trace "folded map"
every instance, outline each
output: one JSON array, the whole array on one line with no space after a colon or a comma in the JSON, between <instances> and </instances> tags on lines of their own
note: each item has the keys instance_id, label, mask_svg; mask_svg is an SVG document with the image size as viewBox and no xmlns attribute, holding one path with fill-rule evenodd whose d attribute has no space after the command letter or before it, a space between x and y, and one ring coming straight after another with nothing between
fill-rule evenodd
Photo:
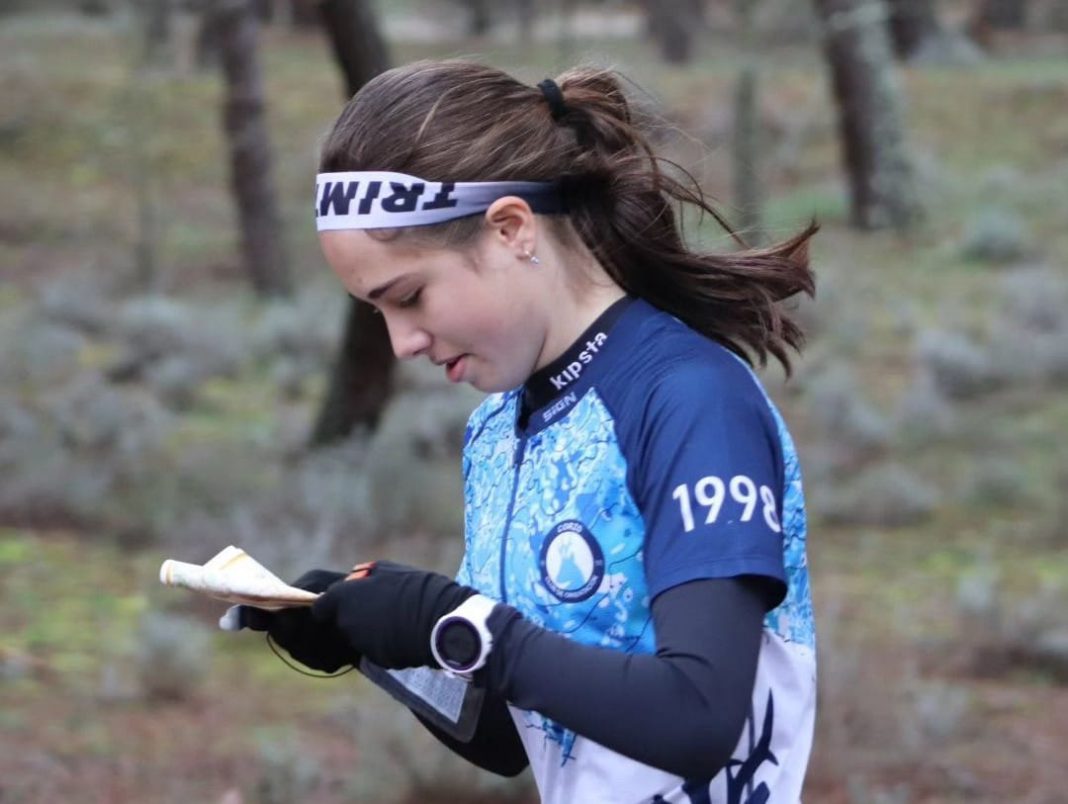
<instances>
[{"instance_id":1,"label":"folded map","mask_svg":"<svg viewBox=\"0 0 1068 804\"><path fill-rule=\"evenodd\" d=\"M228 546L202 566L169 559L164 561L160 569L160 579L163 584L193 590L218 599L272 611L284 608L310 605L318 598L318 594L288 585L260 564L243 550L234 546Z\"/></svg>"}]
</instances>

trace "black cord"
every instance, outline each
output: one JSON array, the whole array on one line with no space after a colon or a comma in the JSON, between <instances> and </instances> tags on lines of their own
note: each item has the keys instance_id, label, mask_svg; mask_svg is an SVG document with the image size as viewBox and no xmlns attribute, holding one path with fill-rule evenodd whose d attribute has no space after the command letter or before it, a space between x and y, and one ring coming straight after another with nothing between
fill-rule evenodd
<instances>
[{"instance_id":1,"label":"black cord","mask_svg":"<svg viewBox=\"0 0 1068 804\"><path fill-rule=\"evenodd\" d=\"M270 633L266 633L266 639L267 643L276 656L289 668L309 677L321 679L330 679L342 676L356 669L355 665L351 665L345 670L331 674L318 674L309 672L294 664L279 651Z\"/></svg>"}]
</instances>

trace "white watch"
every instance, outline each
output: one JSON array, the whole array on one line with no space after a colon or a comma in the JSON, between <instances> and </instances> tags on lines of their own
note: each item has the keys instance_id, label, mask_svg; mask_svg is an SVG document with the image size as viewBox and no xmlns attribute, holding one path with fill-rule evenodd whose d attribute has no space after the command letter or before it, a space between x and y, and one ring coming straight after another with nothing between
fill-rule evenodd
<instances>
[{"instance_id":1,"label":"white watch","mask_svg":"<svg viewBox=\"0 0 1068 804\"><path fill-rule=\"evenodd\" d=\"M488 618L496 605L496 601L477 594L470 597L454 610L437 621L431 633L431 651L437 663L449 674L469 680L476 671L485 665L493 644L493 638L487 624Z\"/></svg>"}]
</instances>

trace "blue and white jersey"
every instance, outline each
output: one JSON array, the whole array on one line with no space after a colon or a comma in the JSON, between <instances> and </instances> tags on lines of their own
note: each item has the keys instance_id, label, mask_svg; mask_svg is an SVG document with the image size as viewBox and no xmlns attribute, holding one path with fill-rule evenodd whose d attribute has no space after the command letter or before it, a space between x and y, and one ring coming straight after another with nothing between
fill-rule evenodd
<instances>
[{"instance_id":1,"label":"blue and white jersey","mask_svg":"<svg viewBox=\"0 0 1068 804\"><path fill-rule=\"evenodd\" d=\"M701 802L730 804L799 801L812 740L816 696L814 627L805 552L806 524L800 473L794 446L783 420L748 366L726 349L639 299L622 305L614 323L591 336L551 380L555 393L520 426L521 389L488 397L470 418L464 452L466 553L457 579L517 608L528 620L579 642L636 654L656 652L650 602L661 592L691 580L759 574L781 583L783 602L767 614L749 718L728 766L712 779L684 779L639 763L575 734L537 712L511 709L543 801L555 804L610 802ZM642 706L642 701L619 701L619 707Z\"/></svg>"}]
</instances>

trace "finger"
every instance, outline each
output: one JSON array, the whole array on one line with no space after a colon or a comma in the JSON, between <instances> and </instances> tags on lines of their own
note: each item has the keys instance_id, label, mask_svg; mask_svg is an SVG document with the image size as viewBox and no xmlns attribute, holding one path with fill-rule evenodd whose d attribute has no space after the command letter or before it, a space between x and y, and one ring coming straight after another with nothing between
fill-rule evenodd
<instances>
[{"instance_id":1,"label":"finger","mask_svg":"<svg viewBox=\"0 0 1068 804\"><path fill-rule=\"evenodd\" d=\"M345 578L345 580L357 580L365 578L372 573L377 562L371 562L366 562L355 565L352 570Z\"/></svg>"},{"instance_id":2,"label":"finger","mask_svg":"<svg viewBox=\"0 0 1068 804\"><path fill-rule=\"evenodd\" d=\"M346 587L350 582L346 580L332 586L317 599L311 606L311 613L313 618L320 622L332 620L336 616L337 610Z\"/></svg>"},{"instance_id":3,"label":"finger","mask_svg":"<svg viewBox=\"0 0 1068 804\"><path fill-rule=\"evenodd\" d=\"M276 619L276 613L270 612L245 605L237 606L239 612L238 616L241 627L256 631L264 632L270 630Z\"/></svg>"},{"instance_id":4,"label":"finger","mask_svg":"<svg viewBox=\"0 0 1068 804\"><path fill-rule=\"evenodd\" d=\"M321 569L314 569L305 573L292 583L291 585L298 588L317 593L323 592L329 587L345 578L345 574Z\"/></svg>"},{"instance_id":5,"label":"finger","mask_svg":"<svg viewBox=\"0 0 1068 804\"><path fill-rule=\"evenodd\" d=\"M219 627L221 630L234 632L244 629L241 612L242 606L236 605L228 608L219 619Z\"/></svg>"}]
</instances>

